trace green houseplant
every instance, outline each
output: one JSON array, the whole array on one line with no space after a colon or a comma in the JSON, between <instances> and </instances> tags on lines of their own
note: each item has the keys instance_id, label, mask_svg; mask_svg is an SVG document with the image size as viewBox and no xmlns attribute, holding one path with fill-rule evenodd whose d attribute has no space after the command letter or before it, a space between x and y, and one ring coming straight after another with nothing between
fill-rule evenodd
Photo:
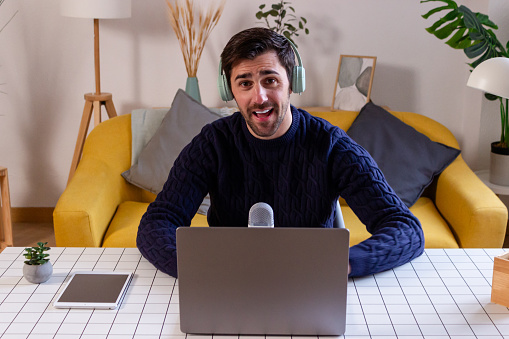
<instances>
[{"instance_id":1,"label":"green houseplant","mask_svg":"<svg viewBox=\"0 0 509 339\"><path fill-rule=\"evenodd\" d=\"M424 0L420 3L435 2L442 2L446 4L431 10L422 16L425 20L434 14L443 11L449 11L431 26L425 30L442 40L446 39L446 44L455 49L462 49L467 57L474 60L469 65L473 69L486 60L496 57L505 57L509 58L509 41L504 45L499 41L494 31L499 27L489 19L488 15L473 12L464 5L458 6L454 0ZM501 130L501 139L493 145L495 149L498 148L509 155L509 125L508 112L509 100L487 93L484 96L489 100L500 100Z\"/></svg>"},{"instance_id":2,"label":"green houseplant","mask_svg":"<svg viewBox=\"0 0 509 339\"><path fill-rule=\"evenodd\" d=\"M39 242L38 241L37 246L25 248L25 253L23 255L27 260L24 261L23 274L27 281L34 283L42 283L46 281L51 277L53 270L51 262L49 260L49 254L44 252L51 250L51 247L46 247L47 243Z\"/></svg>"},{"instance_id":3,"label":"green houseplant","mask_svg":"<svg viewBox=\"0 0 509 339\"><path fill-rule=\"evenodd\" d=\"M488 15L473 12L464 5L458 6L454 0L422 0L421 3L434 2L442 2L446 4L431 10L422 16L425 20L437 12L447 11L447 13L425 30L442 40L446 39L446 44L455 49L462 49L467 57L473 60L469 65L473 69L485 61L497 57L509 58L509 41L504 45L499 40L493 30L499 29L497 25L489 19ZM501 132L500 140L491 144L491 150L490 181L495 184L504 185L509 185L509 99L500 97L486 92L485 97L490 101L499 100L500 104Z\"/></svg>"},{"instance_id":4,"label":"green houseplant","mask_svg":"<svg viewBox=\"0 0 509 339\"><path fill-rule=\"evenodd\" d=\"M299 32L303 30L305 34L309 34L309 29L305 27L307 20L303 17L297 18L295 14L295 9L290 4L290 2L281 0L276 3L271 5L271 7L266 9L266 4L259 5L259 10L255 15L258 20L263 20L268 28L278 33L283 35L291 41L297 46L293 38L299 36ZM273 19L273 24L272 22L268 19Z\"/></svg>"}]
</instances>

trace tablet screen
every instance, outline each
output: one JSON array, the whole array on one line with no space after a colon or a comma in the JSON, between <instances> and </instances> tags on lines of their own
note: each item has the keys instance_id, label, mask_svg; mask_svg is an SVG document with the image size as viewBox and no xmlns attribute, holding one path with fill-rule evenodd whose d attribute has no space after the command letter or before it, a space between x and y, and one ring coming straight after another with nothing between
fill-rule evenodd
<instances>
[{"instance_id":1,"label":"tablet screen","mask_svg":"<svg viewBox=\"0 0 509 339\"><path fill-rule=\"evenodd\" d=\"M133 273L125 272L78 272L73 275L60 295L54 303L54 307L61 307L70 308L74 307L89 308L116 308L120 302L127 289Z\"/></svg>"}]
</instances>

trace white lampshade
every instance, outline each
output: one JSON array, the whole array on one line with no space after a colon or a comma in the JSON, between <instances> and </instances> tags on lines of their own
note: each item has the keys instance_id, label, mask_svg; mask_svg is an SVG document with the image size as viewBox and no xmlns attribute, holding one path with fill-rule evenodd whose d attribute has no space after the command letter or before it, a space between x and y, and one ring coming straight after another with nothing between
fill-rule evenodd
<instances>
[{"instance_id":1,"label":"white lampshade","mask_svg":"<svg viewBox=\"0 0 509 339\"><path fill-rule=\"evenodd\" d=\"M82 18L105 19L110 19L127 18L131 16L131 0L60 0L60 11L63 16Z\"/></svg>"},{"instance_id":2,"label":"white lampshade","mask_svg":"<svg viewBox=\"0 0 509 339\"><path fill-rule=\"evenodd\" d=\"M501 57L495 57L487 60L479 64L472 72L467 82L467 86L482 90L482 91L502 97L509 98L509 58Z\"/></svg>"}]
</instances>

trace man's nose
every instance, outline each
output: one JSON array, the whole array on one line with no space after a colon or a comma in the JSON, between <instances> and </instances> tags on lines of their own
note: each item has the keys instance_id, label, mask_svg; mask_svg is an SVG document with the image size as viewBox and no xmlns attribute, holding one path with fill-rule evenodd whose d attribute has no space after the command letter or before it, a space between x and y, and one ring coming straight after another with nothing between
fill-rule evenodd
<instances>
[{"instance_id":1,"label":"man's nose","mask_svg":"<svg viewBox=\"0 0 509 339\"><path fill-rule=\"evenodd\" d=\"M262 104L267 101L268 97L267 96L267 91L261 84L257 84L255 87L254 94L254 102L257 104Z\"/></svg>"}]
</instances>

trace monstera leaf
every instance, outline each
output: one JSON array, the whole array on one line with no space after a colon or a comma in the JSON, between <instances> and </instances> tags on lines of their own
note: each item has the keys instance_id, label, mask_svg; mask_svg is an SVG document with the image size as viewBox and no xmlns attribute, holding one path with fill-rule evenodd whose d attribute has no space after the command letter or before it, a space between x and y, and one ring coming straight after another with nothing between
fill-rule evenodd
<instances>
[{"instance_id":1,"label":"monstera leaf","mask_svg":"<svg viewBox=\"0 0 509 339\"><path fill-rule=\"evenodd\" d=\"M469 64L473 69L482 62L490 58L502 56L509 57L506 49L509 49L509 43L505 48L500 42L491 28L498 29L498 26L491 21L487 15L480 13L474 13L469 9L463 5L459 6L452 0L423 0L421 3L436 1L444 2L446 4L431 10L422 16L425 20L434 14L443 11L449 11L445 15L425 30L442 40L448 38L446 44L455 49L463 49L468 58L476 60Z\"/></svg>"}]
</instances>

